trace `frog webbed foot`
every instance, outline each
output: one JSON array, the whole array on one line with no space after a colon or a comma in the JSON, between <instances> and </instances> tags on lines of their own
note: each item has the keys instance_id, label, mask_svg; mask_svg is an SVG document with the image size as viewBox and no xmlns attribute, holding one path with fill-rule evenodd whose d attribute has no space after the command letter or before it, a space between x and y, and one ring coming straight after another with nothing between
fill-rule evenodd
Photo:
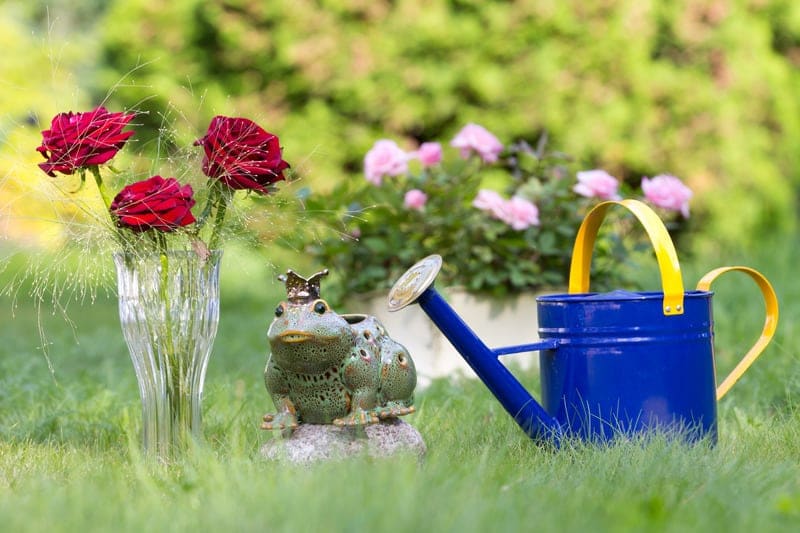
<instances>
[{"instance_id":1,"label":"frog webbed foot","mask_svg":"<svg viewBox=\"0 0 800 533\"><path fill-rule=\"evenodd\" d=\"M360 408L356 408L349 414L343 417L332 420L334 425L342 427L351 427L371 425L379 422L379 417L375 410L365 410Z\"/></svg>"},{"instance_id":2,"label":"frog webbed foot","mask_svg":"<svg viewBox=\"0 0 800 533\"><path fill-rule=\"evenodd\" d=\"M386 403L386 405L376 408L375 412L381 420L391 418L407 415L415 412L415 407L412 405L407 406L399 402L390 401Z\"/></svg>"},{"instance_id":3,"label":"frog webbed foot","mask_svg":"<svg viewBox=\"0 0 800 533\"><path fill-rule=\"evenodd\" d=\"M293 430L298 428L298 424L297 419L294 414L287 412L283 412L281 413L269 413L264 415L261 429L268 430L273 430L275 429L284 430L288 429Z\"/></svg>"}]
</instances>

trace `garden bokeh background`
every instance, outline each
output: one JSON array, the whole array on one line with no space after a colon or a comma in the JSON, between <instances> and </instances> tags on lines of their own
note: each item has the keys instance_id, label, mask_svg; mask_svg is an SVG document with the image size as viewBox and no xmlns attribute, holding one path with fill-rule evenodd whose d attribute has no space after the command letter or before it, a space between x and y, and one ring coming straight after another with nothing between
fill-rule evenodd
<instances>
[{"instance_id":1,"label":"garden bokeh background","mask_svg":"<svg viewBox=\"0 0 800 533\"><path fill-rule=\"evenodd\" d=\"M165 126L175 128L178 143L191 143L215 114L250 116L281 137L286 156L313 189L323 191L338 179L360 179L363 155L377 138L394 137L408 150L425 140L450 138L465 122L478 122L503 139L535 139L546 130L553 146L572 155L585 168L603 168L637 186L642 175L676 174L694 189L692 228L705 245L743 246L770 234L795 228L800 164L800 6L790 0L596 1L368 1L364 0L286 1L114 0L8 1L2 2L2 96L0 100L1 176L15 175L15 184L44 179L36 168L38 135L57 111L87 109L104 102L109 108L149 111L138 120L149 130L136 134L143 146ZM3 233L13 243L42 241L30 214L42 211L32 196L17 202L17 185L2 180Z\"/></svg>"},{"instance_id":2,"label":"garden bokeh background","mask_svg":"<svg viewBox=\"0 0 800 533\"><path fill-rule=\"evenodd\" d=\"M216 528L240 522L247 529L296 527L298 515L320 528L333 523L341 529L457 530L520 529L536 524L547 530L691 528L790 530L800 516L800 410L796 323L800 316L796 278L800 184L800 3L793 0L493 0L0 0L0 413L0 515L10 530L149 530ZM546 131L552 146L573 156L580 168L601 168L637 187L641 177L670 172L695 190L687 230L678 242L688 286L719 263L745 263L760 269L775 283L783 313L777 340L720 407L721 443L715 452L656 442L653 447L581 448L554 455L528 442L480 384L440 380L419 397L419 413L409 419L425 434L431 452L423 469L406 462L370 466L363 475L343 465L313 472L276 469L253 460L265 435L256 428L269 403L260 376L267 347L264 332L282 288L271 275L289 267L317 268L299 253L273 245L277 233L297 231L295 212L261 219L250 230L264 241L257 257L231 247L223 264L222 321L208 376L204 425L213 451L200 462L151 476L137 459L139 405L134 376L119 329L113 290L88 290L75 266L95 262L107 289L114 269L109 257L73 257L65 247L80 229L80 213L46 193L50 179L38 167L41 132L57 112L88 110L103 103L112 111L139 110L136 147L156 150L158 133L173 135L165 147L192 145L214 115L247 116L280 136L285 155L302 179L286 193L322 194L340 180L363 180L362 159L377 138L389 137L410 151L421 141L450 139L466 122L480 123L500 138L535 140ZM715 299L719 374L728 372L764 317L755 287L724 280ZM340 485L341 475L354 482L355 499L316 489ZM391 492L406 514L386 514L386 486L404 488ZM48 278L42 287L30 275Z\"/></svg>"}]
</instances>

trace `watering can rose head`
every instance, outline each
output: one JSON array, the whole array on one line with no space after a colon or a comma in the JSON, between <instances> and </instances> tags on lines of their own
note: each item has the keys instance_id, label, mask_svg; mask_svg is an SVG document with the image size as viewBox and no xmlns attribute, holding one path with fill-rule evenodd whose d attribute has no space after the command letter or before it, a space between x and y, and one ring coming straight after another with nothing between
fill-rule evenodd
<instances>
[{"instance_id":1,"label":"watering can rose head","mask_svg":"<svg viewBox=\"0 0 800 533\"><path fill-rule=\"evenodd\" d=\"M196 216L192 211L196 203L193 193L198 189L187 183L181 184L174 178L164 178L159 175L124 185L113 195L109 190L109 181L101 174L101 166L109 164L135 132L123 131L136 115L128 112L111 113L102 106L91 111L60 113L53 118L49 129L42 132L42 144L36 149L47 160L39 167L50 176L79 174L81 188L85 185L87 173L91 176L107 210L105 221L110 216L122 243L128 242L129 232L140 233L152 230L183 235L181 247L190 247L199 250L215 248L236 191L243 190L265 195L276 191L275 183L286 179L284 173L290 166L283 158L279 138L247 118L214 116L205 134L193 144L203 147L204 156L201 168L207 179L198 186L207 188L202 209ZM135 240L137 246L145 246L155 242L161 252L167 250L167 241L160 237L152 240ZM91 208L83 207L84 212L91 212Z\"/></svg>"}]
</instances>

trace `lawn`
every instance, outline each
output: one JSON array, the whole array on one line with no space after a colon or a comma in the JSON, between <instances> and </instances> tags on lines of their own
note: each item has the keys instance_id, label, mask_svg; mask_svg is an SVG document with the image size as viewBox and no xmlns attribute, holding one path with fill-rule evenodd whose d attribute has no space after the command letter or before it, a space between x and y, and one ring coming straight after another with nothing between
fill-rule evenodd
<instances>
[{"instance_id":1,"label":"lawn","mask_svg":"<svg viewBox=\"0 0 800 533\"><path fill-rule=\"evenodd\" d=\"M269 436L258 429L261 414L272 408L260 377L266 358L266 329L282 287L259 279L256 290L247 290L230 260L223 268L222 322L208 372L204 404L207 445L182 462L166 466L151 464L139 456L139 401L133 372L117 322L115 301L101 292L94 304L73 305L67 310L74 326L48 311L38 312L21 291L14 307L8 297L0 301L0 529L7 531L215 531L233 527L237 530L402 531L795 531L800 521L800 361L796 352L800 291L793 277L800 252L783 242L739 256L692 260L683 265L687 287L719 262L748 264L759 268L773 281L781 302L781 321L775 342L720 404L720 444L688 446L661 436L600 446L569 442L559 451L530 442L480 383L463 379L439 379L417 396L418 413L406 418L424 435L430 451L422 462L410 457L387 460L360 459L301 468L262 461L257 449ZM725 375L755 336L764 318L757 290L744 278L731 275L714 286L719 376ZM536 391L536 374L521 376ZM47 358L43 352L40 330L46 333Z\"/></svg>"}]
</instances>

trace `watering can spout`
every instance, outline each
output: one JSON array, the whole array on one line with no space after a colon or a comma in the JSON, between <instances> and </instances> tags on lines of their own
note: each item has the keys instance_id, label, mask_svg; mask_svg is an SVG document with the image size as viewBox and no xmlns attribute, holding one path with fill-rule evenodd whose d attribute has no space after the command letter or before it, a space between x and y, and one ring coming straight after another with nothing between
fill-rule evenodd
<instances>
[{"instance_id":1,"label":"watering can spout","mask_svg":"<svg viewBox=\"0 0 800 533\"><path fill-rule=\"evenodd\" d=\"M478 337L434 288L433 283L442 265L442 258L438 255L431 255L412 266L395 284L389 294L389 311L397 311L416 302L440 330L517 423L534 440L548 440L558 445L563 431L557 420L546 412L543 408L498 359L498 355L524 351L534 351L555 348L553 341L546 340L539 343L501 350L492 350Z\"/></svg>"}]
</instances>

